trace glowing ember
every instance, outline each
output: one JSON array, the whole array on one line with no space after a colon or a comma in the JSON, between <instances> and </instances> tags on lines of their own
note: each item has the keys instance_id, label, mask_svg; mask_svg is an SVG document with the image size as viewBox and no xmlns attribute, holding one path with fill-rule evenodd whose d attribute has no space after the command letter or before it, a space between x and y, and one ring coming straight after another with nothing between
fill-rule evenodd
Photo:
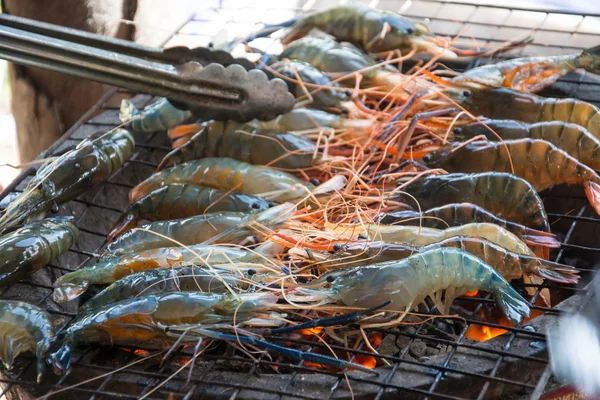
<instances>
[{"instance_id":1,"label":"glowing ember","mask_svg":"<svg viewBox=\"0 0 600 400\"><path fill-rule=\"evenodd\" d=\"M321 327L316 327L312 328L304 329L300 330L300 333L307 336L317 335L320 334L323 328Z\"/></svg>"},{"instance_id":2,"label":"glowing ember","mask_svg":"<svg viewBox=\"0 0 600 400\"><path fill-rule=\"evenodd\" d=\"M470 297L474 297L477 296L477 295L479 291L477 290L473 291L464 293L464 296Z\"/></svg>"}]
</instances>

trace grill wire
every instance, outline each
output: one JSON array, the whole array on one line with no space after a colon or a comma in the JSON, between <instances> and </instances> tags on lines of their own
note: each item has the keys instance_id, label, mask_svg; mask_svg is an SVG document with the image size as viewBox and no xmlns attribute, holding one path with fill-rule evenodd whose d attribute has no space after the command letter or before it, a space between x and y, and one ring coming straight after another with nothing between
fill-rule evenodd
<instances>
[{"instance_id":1,"label":"grill wire","mask_svg":"<svg viewBox=\"0 0 600 400\"><path fill-rule=\"evenodd\" d=\"M142 361L119 372L110 373L143 357L131 351L88 348L74 363L73 369L63 377L49 379L39 386L35 382L35 364L32 357L21 356L12 370L0 377L1 395L16 399L23 391L40 397L88 379L102 377L50 397L102 399L115 397L128 398L211 398L288 399L341 398L417 398L443 399L494 398L511 393L532 393L548 362L542 327L556 323L558 309L534 305L543 288L550 289L554 303L570 297L573 302L582 302L586 292L585 285L593 279L600 250L594 243L600 220L593 212L582 192L573 188L557 187L543 194L552 228L564 245L551 255L553 260L573 265L581 271L582 282L575 287L549 282L539 285L514 284L519 289L529 286L537 288L531 302L533 309L543 312L543 316L517 327L507 327L481 320L480 315L493 300L489 296L460 298L457 305L472 309L455 340L426 334L430 325L423 324L410 331L402 328L368 330L369 336L376 332L402 338L406 344L398 356L375 355L361 348L352 349L331 345L332 349L348 352L352 360L359 355L375 356L380 366L384 358L392 367L378 367L380 377L354 372L346 374L313 368L301 362L262 355L256 361L229 347L223 355L200 355L187 386L187 369L172 377L180 367L174 360L190 354L176 350L162 367ZM127 204L127 192L137 183L149 175L170 148L164 132L150 135L137 135L134 155L106 182L61 208L60 215L74 215L82 234L73 249L33 275L31 279L0 290L0 298L26 300L47 309L52 315L58 327L63 326L76 314L76 304L58 305L52 301L52 283L60 275L90 264L105 244L106 233ZM511 56L573 53L597 43L590 43L589 21L600 15L554 14L518 8L486 7L467 2L457 3L383 0L376 3L377 7L402 11L404 15L418 19L429 18L429 25L436 34L453 35L461 31L464 21L472 27L472 37L486 43L493 42L489 39L505 40L536 28L534 46L510 51ZM235 2L219 2L220 10L205 10L190 19L166 44L207 45L215 33L204 27L214 26L216 19L222 31L250 31L257 21L249 22L252 13L247 13ZM42 156L48 157L76 144L95 131L111 129L118 124L118 107L120 99L134 96L124 91L112 89L90 111ZM574 97L600 105L600 83L587 74L575 73L564 78L542 94L558 97ZM476 345L464 339L467 329L473 325L507 329L507 334ZM418 341L447 347L448 351L431 359L407 359L411 347ZM35 170L31 169L23 172L0 196L0 207L4 208L13 195L22 191ZM281 1L273 7L288 8L290 13L335 5L329 1ZM311 352L325 346L316 341L273 337L267 339L279 344L291 342ZM545 25L561 16L577 23L572 27ZM143 106L154 100L142 94L134 98L136 105ZM237 370L227 371L222 368L234 356ZM475 59L466 68L491 61ZM169 381L155 391L157 385Z\"/></svg>"}]
</instances>

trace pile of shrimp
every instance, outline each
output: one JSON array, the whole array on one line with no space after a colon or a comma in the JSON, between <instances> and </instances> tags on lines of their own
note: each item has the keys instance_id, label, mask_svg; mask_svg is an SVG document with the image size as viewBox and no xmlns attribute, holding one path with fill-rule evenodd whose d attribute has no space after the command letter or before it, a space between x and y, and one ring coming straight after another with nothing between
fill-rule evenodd
<instances>
[{"instance_id":1,"label":"pile of shrimp","mask_svg":"<svg viewBox=\"0 0 600 400\"><path fill-rule=\"evenodd\" d=\"M47 365L60 374L70 369L72 353L88 345L142 346L168 352L182 344L196 343L194 358L217 340L225 341L249 355L268 350L328 367L370 370L335 353L313 354L267 342L266 335L307 335L346 346L372 348L364 328L398 327L410 313L424 321L436 317L457 318L451 304L459 296L474 289L489 292L509 322L519 326L530 314L530 300L544 279L574 285L579 279L577 268L548 261L549 249L559 247L538 193L556 184L583 185L593 209L600 211L600 115L596 107L578 100L543 98L534 94L577 67L598 73L598 48L570 56L513 59L459 73L436 67L446 58L483 55L492 51L469 52L456 47L453 40L433 36L426 27L395 14L357 6L340 6L289 22L280 55L259 54L259 68L285 81L297 100L295 109L270 121L207 121L162 99L141 111L125 100L120 113L126 129L138 133L167 131L173 146L153 174L129 191L129 204L107 235L108 243L97 263L64 275L54 283L55 302L77 301L94 284L106 287L81 305L74 320L46 341L37 340L44 318L15 321L31 330L29 348L37 348L40 376ZM43 210L32 210L30 198L21 199L0 218L2 229L17 225L82 193L92 182L53 181L65 162L56 160L34 189L35 202L45 201ZM60 254L58 250L22 269L28 273ZM1 239L7 244L36 231L20 229ZM422 52L431 57L403 73L402 67ZM77 234L63 234L55 239L70 246ZM511 285L513 279L532 284L520 292ZM424 316L414 312L426 299L430 312ZM42 182L50 182L65 193L51 193ZM277 30L270 26L247 41ZM541 290L542 301L552 305L547 291ZM32 316L44 312L25 305ZM2 310L24 305L1 305ZM112 172L122 161L105 170Z\"/></svg>"}]
</instances>

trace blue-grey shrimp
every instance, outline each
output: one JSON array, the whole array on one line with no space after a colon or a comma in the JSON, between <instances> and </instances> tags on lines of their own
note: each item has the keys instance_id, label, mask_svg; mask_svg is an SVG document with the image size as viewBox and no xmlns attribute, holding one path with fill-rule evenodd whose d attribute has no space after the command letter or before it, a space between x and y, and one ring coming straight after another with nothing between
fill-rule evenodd
<instances>
[{"instance_id":1,"label":"blue-grey shrimp","mask_svg":"<svg viewBox=\"0 0 600 400\"><path fill-rule=\"evenodd\" d=\"M530 312L529 304L510 285L500 274L482 260L463 250L455 248L437 248L397 261L390 261L366 266L347 268L328 272L317 279L296 289L297 295L292 297L296 301L302 301L303 297L310 302L318 301L322 303L336 303L354 307L371 307L392 300L384 309L399 311L412 309L429 296L442 313L447 313L454 299L465 292L473 290L483 290L492 292L496 303L513 324L519 324ZM442 301L441 292L445 293Z\"/></svg>"},{"instance_id":2,"label":"blue-grey shrimp","mask_svg":"<svg viewBox=\"0 0 600 400\"><path fill-rule=\"evenodd\" d=\"M409 210L386 213L381 216L380 223L385 224L419 225L425 227L441 229L477 222L493 223L506 229L517 236L525 242L530 245L553 247L559 247L560 244L552 233L533 229L520 224L502 219L492 213L481 207L471 203L451 203L446 205L429 209L420 213L416 211Z\"/></svg>"},{"instance_id":3,"label":"blue-grey shrimp","mask_svg":"<svg viewBox=\"0 0 600 400\"><path fill-rule=\"evenodd\" d=\"M234 192L228 192L212 188L199 186L192 184L170 184L155 190L131 205L125 210L107 236L109 242L126 231L136 226L140 220L148 220L152 221L184 218L202 214L208 211L213 212L229 211L238 212L247 212L264 211L269 207L269 203L263 199L255 196Z\"/></svg>"},{"instance_id":4,"label":"blue-grey shrimp","mask_svg":"<svg viewBox=\"0 0 600 400\"><path fill-rule=\"evenodd\" d=\"M0 219L0 231L32 219L38 219L50 210L58 210L58 206L77 197L110 176L131 156L134 146L134 140L130 133L123 129L118 129L104 134L97 134L83 141L75 148L39 169L23 193L11 202Z\"/></svg>"},{"instance_id":5,"label":"blue-grey shrimp","mask_svg":"<svg viewBox=\"0 0 600 400\"><path fill-rule=\"evenodd\" d=\"M6 285L20 280L48 264L55 258L69 250L79 235L79 229L75 226L73 217L54 217L28 224L7 235L0 237L0 285Z\"/></svg>"},{"instance_id":6,"label":"blue-grey shrimp","mask_svg":"<svg viewBox=\"0 0 600 400\"><path fill-rule=\"evenodd\" d=\"M174 127L184 122L192 117L192 112L180 109L174 106L165 98L161 98L156 102L146 107L142 110L137 109L131 101L124 99L121 104L120 115L121 121L127 125L125 126L135 132L151 133L159 131L164 131Z\"/></svg>"},{"instance_id":7,"label":"blue-grey shrimp","mask_svg":"<svg viewBox=\"0 0 600 400\"><path fill-rule=\"evenodd\" d=\"M54 331L50 315L45 311L33 305L20 301L0 300L0 359L6 368L10 369L17 356L21 353L29 351L35 354L37 359L37 373L38 382L40 381L45 370L45 355L49 348L54 337Z\"/></svg>"},{"instance_id":8,"label":"blue-grey shrimp","mask_svg":"<svg viewBox=\"0 0 600 400\"><path fill-rule=\"evenodd\" d=\"M478 205L499 217L508 221L512 221L541 231L550 232L550 227L543 203L533 186L525 180L509 173L487 172L473 174L428 175L416 180L402 188L402 191L393 199L416 207L415 200L423 210L446 205L450 203L457 203L466 202Z\"/></svg>"},{"instance_id":9,"label":"blue-grey shrimp","mask_svg":"<svg viewBox=\"0 0 600 400\"><path fill-rule=\"evenodd\" d=\"M296 207L288 202L256 214L250 214L238 212L218 212L181 219L168 221L160 221L143 225L138 229L126 232L108 245L103 255L104 259L147 250L166 247L171 247L179 243L186 246L203 243L207 241L214 243L234 243L257 233L251 228L251 224L258 223L273 228L287 221L296 211Z\"/></svg>"},{"instance_id":10,"label":"blue-grey shrimp","mask_svg":"<svg viewBox=\"0 0 600 400\"><path fill-rule=\"evenodd\" d=\"M166 169L154 174L133 188L129 194L130 203L137 201L151 192L163 186L174 183L190 183L202 186L207 186L223 190L236 190L242 193L253 195L280 202L298 200L307 196L314 188L310 183L304 182L289 173L262 166L256 166L229 158L205 158L198 160L192 161Z\"/></svg>"}]
</instances>

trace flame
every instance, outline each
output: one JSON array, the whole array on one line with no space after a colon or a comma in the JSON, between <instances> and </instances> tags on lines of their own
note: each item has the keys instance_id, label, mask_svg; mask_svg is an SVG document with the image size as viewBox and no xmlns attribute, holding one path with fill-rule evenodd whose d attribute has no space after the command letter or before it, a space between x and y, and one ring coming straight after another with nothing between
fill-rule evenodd
<instances>
[{"instance_id":1,"label":"flame","mask_svg":"<svg viewBox=\"0 0 600 400\"><path fill-rule=\"evenodd\" d=\"M466 333L466 337L482 342L489 340L497 336L504 334L507 330L495 327L476 324L470 324ZM510 327L514 326L503 316L502 316L492 323L504 326ZM524 319L523 323L524 323L544 313L541 310L531 309L531 313L530 317ZM482 311L479 313L481 320L485 322L487 319ZM539 297L536 301L537 305L543 301Z\"/></svg>"},{"instance_id":2,"label":"flame","mask_svg":"<svg viewBox=\"0 0 600 400\"><path fill-rule=\"evenodd\" d=\"M364 366L371 369L375 368L377 364L377 359L371 355L361 354L357 354L352 361L353 362ZM383 336L381 332L374 332L368 337L370 345L376 350L383 339ZM305 361L305 365L312 368L324 369L331 371L338 371L338 369L330 367L309 361ZM351 353L344 351L336 351L336 357L351 360ZM328 350L318 347L313 350L318 354L323 354L331 356ZM363 350L370 352L372 352L366 345Z\"/></svg>"},{"instance_id":3,"label":"flame","mask_svg":"<svg viewBox=\"0 0 600 400\"><path fill-rule=\"evenodd\" d=\"M137 349L132 352L136 355L141 356L145 356L149 354L150 354L150 352L146 350L141 349Z\"/></svg>"},{"instance_id":4,"label":"flame","mask_svg":"<svg viewBox=\"0 0 600 400\"><path fill-rule=\"evenodd\" d=\"M479 291L477 290L473 290L475 291L472 291L464 293L464 296L470 297L474 297L477 296L477 295Z\"/></svg>"}]
</instances>

